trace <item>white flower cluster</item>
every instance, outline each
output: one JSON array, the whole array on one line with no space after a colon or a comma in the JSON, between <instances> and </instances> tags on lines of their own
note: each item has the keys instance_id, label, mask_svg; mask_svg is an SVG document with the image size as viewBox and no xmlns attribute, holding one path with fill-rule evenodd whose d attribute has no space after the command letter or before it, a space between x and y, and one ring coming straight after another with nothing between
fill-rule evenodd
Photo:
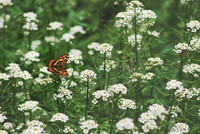
<instances>
[{"instance_id":1,"label":"white flower cluster","mask_svg":"<svg viewBox=\"0 0 200 134\"><path fill-rule=\"evenodd\" d=\"M8 132L4 130L0 130L0 134L8 134Z\"/></svg>"},{"instance_id":2,"label":"white flower cluster","mask_svg":"<svg viewBox=\"0 0 200 134\"><path fill-rule=\"evenodd\" d=\"M36 101L27 101L24 103L19 105L18 110L21 111L26 111L24 112L30 111L34 112L35 110L40 109L42 109L37 105L40 104Z\"/></svg>"},{"instance_id":3,"label":"white flower cluster","mask_svg":"<svg viewBox=\"0 0 200 134\"><path fill-rule=\"evenodd\" d=\"M178 116L177 112L178 113L180 113L182 110L177 106L172 106L171 114L172 118L174 118ZM170 111L170 108L167 110Z\"/></svg>"},{"instance_id":4,"label":"white flower cluster","mask_svg":"<svg viewBox=\"0 0 200 134\"><path fill-rule=\"evenodd\" d=\"M63 40L66 42L69 42L73 39L75 38L75 34L78 33L84 34L87 32L84 31L82 26L75 26L69 29L71 30L67 33L63 34L62 38L60 39Z\"/></svg>"},{"instance_id":5,"label":"white flower cluster","mask_svg":"<svg viewBox=\"0 0 200 134\"><path fill-rule=\"evenodd\" d=\"M146 83L148 79L149 80L154 79L152 78L156 75L155 74L150 72L144 75L145 74L140 73L136 73L138 72L134 73L129 77L131 80L131 82L137 82L138 80L142 80L140 81Z\"/></svg>"},{"instance_id":6,"label":"white flower cluster","mask_svg":"<svg viewBox=\"0 0 200 134\"><path fill-rule=\"evenodd\" d=\"M115 84L113 85L108 88L108 92L112 93L111 94L111 95L115 93L116 94L126 94L127 92L127 87L122 84Z\"/></svg>"},{"instance_id":7,"label":"white flower cluster","mask_svg":"<svg viewBox=\"0 0 200 134\"><path fill-rule=\"evenodd\" d=\"M128 108L132 109L136 109L136 103L133 101L129 99L121 98L119 101L118 105L120 109L127 109Z\"/></svg>"},{"instance_id":8,"label":"white flower cluster","mask_svg":"<svg viewBox=\"0 0 200 134\"><path fill-rule=\"evenodd\" d=\"M49 27L47 27L47 30L63 30L63 24L60 22L56 22L58 21L54 22L50 22L49 24Z\"/></svg>"},{"instance_id":9,"label":"white flower cluster","mask_svg":"<svg viewBox=\"0 0 200 134\"><path fill-rule=\"evenodd\" d=\"M75 27L71 27L69 31L70 34L75 35L77 33L85 34L86 33L83 28L82 26L73 26Z\"/></svg>"},{"instance_id":10,"label":"white flower cluster","mask_svg":"<svg viewBox=\"0 0 200 134\"><path fill-rule=\"evenodd\" d=\"M190 22L186 24L189 31L190 30L192 32L197 32L200 28L200 22L196 20L192 21L190 21Z\"/></svg>"},{"instance_id":11,"label":"white flower cluster","mask_svg":"<svg viewBox=\"0 0 200 134\"><path fill-rule=\"evenodd\" d=\"M129 130L133 130L135 126L133 122L133 119L127 118L126 118L119 120L116 124L116 126L118 131Z\"/></svg>"},{"instance_id":12,"label":"white flower cluster","mask_svg":"<svg viewBox=\"0 0 200 134\"><path fill-rule=\"evenodd\" d=\"M167 85L165 89L169 90L174 89L179 89L183 87L182 84L184 84L180 81L175 80L171 80L167 82Z\"/></svg>"},{"instance_id":13,"label":"white flower cluster","mask_svg":"<svg viewBox=\"0 0 200 134\"><path fill-rule=\"evenodd\" d=\"M176 96L178 101L184 100L183 99L183 98L192 99L190 98L197 97L197 100L200 100L200 88L193 88L191 89L183 88L184 87L180 88L179 89L175 91L174 95Z\"/></svg>"},{"instance_id":14,"label":"white flower cluster","mask_svg":"<svg viewBox=\"0 0 200 134\"><path fill-rule=\"evenodd\" d=\"M68 68L67 71L69 76L68 77L72 76L72 75L76 78L78 78L79 74L76 70L75 72L73 68Z\"/></svg>"},{"instance_id":15,"label":"white flower cluster","mask_svg":"<svg viewBox=\"0 0 200 134\"><path fill-rule=\"evenodd\" d=\"M0 29L7 28L6 21L8 21L10 19L10 15L8 13L7 15L6 13L5 18L4 17L0 17ZM1 9L1 4L0 7Z\"/></svg>"},{"instance_id":16,"label":"white flower cluster","mask_svg":"<svg viewBox=\"0 0 200 134\"><path fill-rule=\"evenodd\" d=\"M154 30L155 31L147 31L147 34L150 35L154 36L155 37L159 37L160 33Z\"/></svg>"},{"instance_id":17,"label":"white flower cluster","mask_svg":"<svg viewBox=\"0 0 200 134\"><path fill-rule=\"evenodd\" d=\"M141 46L142 45L140 45L142 40L142 36L138 34L136 36L136 41L135 38L135 34L130 35L128 38L128 42L132 45L130 46L135 46L136 42L137 39L137 44L139 44L138 47L139 50Z\"/></svg>"},{"instance_id":18,"label":"white flower cluster","mask_svg":"<svg viewBox=\"0 0 200 134\"><path fill-rule=\"evenodd\" d=\"M154 104L148 107L148 112L143 113L141 114L139 120L138 118L139 122L141 122L143 124L142 128L145 133L149 132L150 130L157 129L159 128L155 120L159 118L158 117L162 120L166 119L165 118L165 114L168 114L168 110L167 112L164 107L162 105L156 104Z\"/></svg>"},{"instance_id":19,"label":"white flower cluster","mask_svg":"<svg viewBox=\"0 0 200 134\"><path fill-rule=\"evenodd\" d=\"M40 54L38 52L34 51L30 51L24 54L22 59L20 60L24 60L26 64L31 65L29 64L33 64L31 63L36 61L37 62L41 60L38 58Z\"/></svg>"},{"instance_id":20,"label":"white flower cluster","mask_svg":"<svg viewBox=\"0 0 200 134\"><path fill-rule=\"evenodd\" d=\"M11 76L5 73L0 73L0 80L9 80L10 77Z\"/></svg>"},{"instance_id":21,"label":"white flower cluster","mask_svg":"<svg viewBox=\"0 0 200 134\"><path fill-rule=\"evenodd\" d=\"M37 134L41 134L44 133L44 128L47 126L45 124L38 120L31 120L33 121L28 121L27 124L28 128L24 130L23 130L22 134L33 133Z\"/></svg>"},{"instance_id":22,"label":"white flower cluster","mask_svg":"<svg viewBox=\"0 0 200 134\"><path fill-rule=\"evenodd\" d=\"M191 46L190 48L188 44L184 43L178 43L178 44L174 46L176 47L172 50L176 53L179 54L183 52L184 51L192 51L192 50Z\"/></svg>"},{"instance_id":23,"label":"white flower cluster","mask_svg":"<svg viewBox=\"0 0 200 134\"><path fill-rule=\"evenodd\" d=\"M10 122L5 122L3 125L4 129L8 129L6 130L10 129L13 129L13 124Z\"/></svg>"},{"instance_id":24,"label":"white flower cluster","mask_svg":"<svg viewBox=\"0 0 200 134\"><path fill-rule=\"evenodd\" d=\"M191 1L194 1L192 0L180 0L180 3L183 4L187 4Z\"/></svg>"},{"instance_id":25,"label":"white flower cluster","mask_svg":"<svg viewBox=\"0 0 200 134\"><path fill-rule=\"evenodd\" d=\"M191 41L190 40L190 45L193 51L195 51L199 53L200 53L200 38L198 37L193 37Z\"/></svg>"},{"instance_id":26,"label":"white flower cluster","mask_svg":"<svg viewBox=\"0 0 200 134\"><path fill-rule=\"evenodd\" d=\"M151 59L150 57L144 65L146 65L146 69L149 70L156 66L161 66L163 64L163 60L161 58L157 57L153 58L152 56Z\"/></svg>"},{"instance_id":27,"label":"white flower cluster","mask_svg":"<svg viewBox=\"0 0 200 134\"><path fill-rule=\"evenodd\" d=\"M40 84L41 85L45 85L53 83L53 78L49 77L44 77L45 75L43 74L51 74L47 69L47 67L43 67L41 68L40 69L41 74L40 72L39 77L35 78L35 82Z\"/></svg>"},{"instance_id":28,"label":"white flower cluster","mask_svg":"<svg viewBox=\"0 0 200 134\"><path fill-rule=\"evenodd\" d=\"M137 1L131 1L131 2L127 4L127 7L125 12L121 12L116 15L117 21L116 19L115 26L116 27L126 27L131 28L133 24L133 20L135 21L136 19L136 23L142 23L147 26L151 26L154 25L155 21L155 20L157 17L157 15L151 10L146 10L142 8L143 6L143 4L141 2Z\"/></svg>"},{"instance_id":29,"label":"white flower cluster","mask_svg":"<svg viewBox=\"0 0 200 134\"><path fill-rule=\"evenodd\" d=\"M192 63L194 64L190 64L184 65L183 70L184 73L189 73L193 75L193 76L198 78L199 77L200 69L200 65L196 64Z\"/></svg>"},{"instance_id":30,"label":"white flower cluster","mask_svg":"<svg viewBox=\"0 0 200 134\"><path fill-rule=\"evenodd\" d=\"M63 132L68 134L68 133L72 134L76 134L77 133L73 130L75 129L70 128L69 126L65 126L64 130L63 131Z\"/></svg>"},{"instance_id":31,"label":"white flower cluster","mask_svg":"<svg viewBox=\"0 0 200 134\"><path fill-rule=\"evenodd\" d=\"M99 50L101 54L106 54L106 56L110 56L111 54L112 48L113 50L113 46L107 43L102 43L104 44L100 44L98 48L98 50Z\"/></svg>"},{"instance_id":32,"label":"white flower cluster","mask_svg":"<svg viewBox=\"0 0 200 134\"><path fill-rule=\"evenodd\" d=\"M68 64L69 63L74 62L76 64L83 64L81 60L83 59L82 54L83 53L79 50L77 49L73 49L71 50L70 50L68 54L69 54Z\"/></svg>"},{"instance_id":33,"label":"white flower cluster","mask_svg":"<svg viewBox=\"0 0 200 134\"><path fill-rule=\"evenodd\" d=\"M81 126L80 127L83 131L84 134L88 134L91 129L95 129L99 126L98 125L94 120L87 120L83 122L81 122Z\"/></svg>"},{"instance_id":34,"label":"white flower cluster","mask_svg":"<svg viewBox=\"0 0 200 134\"><path fill-rule=\"evenodd\" d=\"M80 75L81 81L91 81L92 79L96 79L97 77L96 78L97 75L94 71L86 69L87 70L82 71Z\"/></svg>"},{"instance_id":35,"label":"white flower cluster","mask_svg":"<svg viewBox=\"0 0 200 134\"><path fill-rule=\"evenodd\" d=\"M62 113L58 113L54 114L50 121L53 122L59 121L64 122L68 121L69 120L68 116Z\"/></svg>"},{"instance_id":36,"label":"white flower cluster","mask_svg":"<svg viewBox=\"0 0 200 134\"><path fill-rule=\"evenodd\" d=\"M99 48L100 44L96 42L93 42L87 46L89 50L90 49L94 49L95 51L99 51Z\"/></svg>"},{"instance_id":37,"label":"white flower cluster","mask_svg":"<svg viewBox=\"0 0 200 134\"><path fill-rule=\"evenodd\" d=\"M54 36L46 36L45 39L45 41L50 43L50 45L54 46L54 45L61 40L58 39Z\"/></svg>"},{"instance_id":38,"label":"white flower cluster","mask_svg":"<svg viewBox=\"0 0 200 134\"><path fill-rule=\"evenodd\" d=\"M32 41L31 46L32 51L33 50L37 49L39 45L41 45L42 42L39 40L34 40L36 41Z\"/></svg>"},{"instance_id":39,"label":"white flower cluster","mask_svg":"<svg viewBox=\"0 0 200 134\"><path fill-rule=\"evenodd\" d=\"M67 98L68 99L72 99L72 92L69 90L63 87L60 87L58 90L58 94L54 94L53 96L55 100L60 99L61 99L61 102L62 100L65 104Z\"/></svg>"},{"instance_id":40,"label":"white flower cluster","mask_svg":"<svg viewBox=\"0 0 200 134\"><path fill-rule=\"evenodd\" d=\"M189 126L185 123L177 122L179 123L177 123L172 127L171 131L178 132L182 134L182 133L186 133L189 132Z\"/></svg>"},{"instance_id":41,"label":"white flower cluster","mask_svg":"<svg viewBox=\"0 0 200 134\"><path fill-rule=\"evenodd\" d=\"M38 30L38 27L36 23L37 21L38 23L37 16L36 14L32 12L27 12L29 13L24 13L23 15L25 19L26 23L23 25L23 29L30 31L33 30L33 31Z\"/></svg>"},{"instance_id":42,"label":"white flower cluster","mask_svg":"<svg viewBox=\"0 0 200 134\"><path fill-rule=\"evenodd\" d=\"M8 75L11 77L17 78L21 78L25 80L32 79L32 78L31 74L27 71L26 70L22 71L21 70L18 64L14 63L10 63L9 66L8 66L4 69L10 72L9 73Z\"/></svg>"},{"instance_id":43,"label":"white flower cluster","mask_svg":"<svg viewBox=\"0 0 200 134\"><path fill-rule=\"evenodd\" d=\"M1 110L0 112L0 123L3 123L5 119L6 121L7 117L3 115L5 114L1 113Z\"/></svg>"},{"instance_id":44,"label":"white flower cluster","mask_svg":"<svg viewBox=\"0 0 200 134\"><path fill-rule=\"evenodd\" d=\"M13 5L12 0L0 0L0 9L4 7L2 6L9 6Z\"/></svg>"},{"instance_id":45,"label":"white flower cluster","mask_svg":"<svg viewBox=\"0 0 200 134\"><path fill-rule=\"evenodd\" d=\"M95 91L92 95L94 95L94 97L95 97L92 101L93 104L97 104L98 103L98 99L102 98L102 101L107 101L110 96L110 93L108 91L104 90L97 90L99 91Z\"/></svg>"},{"instance_id":46,"label":"white flower cluster","mask_svg":"<svg viewBox=\"0 0 200 134\"><path fill-rule=\"evenodd\" d=\"M104 66L105 66L105 71L109 72L111 69L114 69L116 67L115 61L112 60L106 60L105 63L103 62L103 64L102 65L100 65L100 70L104 70ZM105 65L104 65L105 64Z\"/></svg>"}]
</instances>

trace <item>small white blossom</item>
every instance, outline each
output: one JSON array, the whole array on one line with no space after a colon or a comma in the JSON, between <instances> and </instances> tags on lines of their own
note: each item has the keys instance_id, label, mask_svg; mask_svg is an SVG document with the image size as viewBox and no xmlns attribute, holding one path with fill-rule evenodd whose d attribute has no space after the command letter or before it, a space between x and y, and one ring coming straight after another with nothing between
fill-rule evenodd
<instances>
[{"instance_id":1,"label":"small white blossom","mask_svg":"<svg viewBox=\"0 0 200 134\"><path fill-rule=\"evenodd\" d=\"M32 41L31 46L32 51L33 50L37 49L39 45L41 45L42 42L39 40L34 40L36 41Z\"/></svg>"},{"instance_id":2,"label":"small white blossom","mask_svg":"<svg viewBox=\"0 0 200 134\"><path fill-rule=\"evenodd\" d=\"M53 122L59 121L64 122L68 121L69 120L68 116L62 113L58 113L54 114L50 121Z\"/></svg>"},{"instance_id":3,"label":"small white blossom","mask_svg":"<svg viewBox=\"0 0 200 134\"><path fill-rule=\"evenodd\" d=\"M89 81L87 80L91 81L92 79L96 79L96 75L97 75L94 71L86 69L87 70L82 71L80 75L81 81Z\"/></svg>"},{"instance_id":4,"label":"small white blossom","mask_svg":"<svg viewBox=\"0 0 200 134\"><path fill-rule=\"evenodd\" d=\"M95 91L92 95L95 97L92 101L93 105L94 104L98 103L98 99L100 99L101 97L102 101L107 101L110 96L109 92L105 90L97 90L99 91Z\"/></svg>"},{"instance_id":5,"label":"small white blossom","mask_svg":"<svg viewBox=\"0 0 200 134\"><path fill-rule=\"evenodd\" d=\"M133 122L133 119L127 118L123 118L125 119L122 119L116 123L117 130L121 131L126 130L130 130L134 129L135 126Z\"/></svg>"},{"instance_id":6,"label":"small white blossom","mask_svg":"<svg viewBox=\"0 0 200 134\"><path fill-rule=\"evenodd\" d=\"M110 92L111 93L122 94L126 94L127 92L127 87L122 84L115 84L111 86L108 88L109 93Z\"/></svg>"},{"instance_id":7,"label":"small white blossom","mask_svg":"<svg viewBox=\"0 0 200 134\"><path fill-rule=\"evenodd\" d=\"M60 22L51 22L49 25L49 27L47 27L47 30L63 30L63 24Z\"/></svg>"},{"instance_id":8,"label":"small white blossom","mask_svg":"<svg viewBox=\"0 0 200 134\"><path fill-rule=\"evenodd\" d=\"M65 40L63 41L68 42L75 38L73 34L69 33L65 33L65 35L64 33L61 39L61 40Z\"/></svg>"},{"instance_id":9,"label":"small white blossom","mask_svg":"<svg viewBox=\"0 0 200 134\"><path fill-rule=\"evenodd\" d=\"M136 103L133 101L129 99L121 98L119 101L118 105L120 109L127 109L128 108L132 109L136 109Z\"/></svg>"},{"instance_id":10,"label":"small white blossom","mask_svg":"<svg viewBox=\"0 0 200 134\"><path fill-rule=\"evenodd\" d=\"M184 73L190 73L191 74L195 77L199 77L200 69L200 65L196 64L192 63L194 64L190 64L184 65L183 70Z\"/></svg>"},{"instance_id":11,"label":"small white blossom","mask_svg":"<svg viewBox=\"0 0 200 134\"><path fill-rule=\"evenodd\" d=\"M175 49L174 47L173 51L178 54L182 53L182 51L192 51L192 48L187 45L189 44L183 43L177 43L179 44L175 45Z\"/></svg>"},{"instance_id":12,"label":"small white blossom","mask_svg":"<svg viewBox=\"0 0 200 134\"><path fill-rule=\"evenodd\" d=\"M182 133L186 133L189 132L189 126L185 123L177 122L179 123L177 123L172 127L172 131L179 132L182 134Z\"/></svg>"},{"instance_id":13,"label":"small white blossom","mask_svg":"<svg viewBox=\"0 0 200 134\"><path fill-rule=\"evenodd\" d=\"M25 111L23 112L28 111L32 111L33 112L38 109L42 109L37 105L40 104L36 101L27 101L24 103L19 105L18 110L21 111Z\"/></svg>"},{"instance_id":14,"label":"small white blossom","mask_svg":"<svg viewBox=\"0 0 200 134\"><path fill-rule=\"evenodd\" d=\"M26 53L23 55L22 61L23 59L26 63L26 64L30 65L31 63L36 61L37 62L41 60L38 58L40 54L38 52L34 51L30 51Z\"/></svg>"},{"instance_id":15,"label":"small white blossom","mask_svg":"<svg viewBox=\"0 0 200 134\"><path fill-rule=\"evenodd\" d=\"M169 90L174 89L178 89L183 87L182 84L182 82L175 80L171 80L167 82L167 85L165 89Z\"/></svg>"},{"instance_id":16,"label":"small white blossom","mask_svg":"<svg viewBox=\"0 0 200 134\"><path fill-rule=\"evenodd\" d=\"M91 129L95 129L99 126L98 125L94 120L87 120L83 122L81 122L81 126L80 127L83 131L84 134L88 134Z\"/></svg>"},{"instance_id":17,"label":"small white blossom","mask_svg":"<svg viewBox=\"0 0 200 134\"><path fill-rule=\"evenodd\" d=\"M87 32L84 31L82 26L73 26L75 27L71 27L69 33L73 35L75 35L77 33L85 34Z\"/></svg>"},{"instance_id":18,"label":"small white blossom","mask_svg":"<svg viewBox=\"0 0 200 134\"><path fill-rule=\"evenodd\" d=\"M192 21L190 21L190 22L186 24L189 30L191 30L191 32L197 32L200 28L200 22L196 20Z\"/></svg>"}]
</instances>

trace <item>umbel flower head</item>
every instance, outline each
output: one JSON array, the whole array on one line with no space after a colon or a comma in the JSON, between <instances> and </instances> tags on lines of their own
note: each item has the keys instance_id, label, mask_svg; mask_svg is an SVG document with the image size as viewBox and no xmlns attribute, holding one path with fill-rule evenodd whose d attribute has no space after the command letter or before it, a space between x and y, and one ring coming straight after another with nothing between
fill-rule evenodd
<instances>
[{"instance_id":1,"label":"umbel flower head","mask_svg":"<svg viewBox=\"0 0 200 134\"><path fill-rule=\"evenodd\" d=\"M121 131L126 130L130 130L134 129L135 126L133 122L133 119L127 118L123 118L125 119L122 119L116 123L117 130Z\"/></svg>"},{"instance_id":2,"label":"umbel flower head","mask_svg":"<svg viewBox=\"0 0 200 134\"><path fill-rule=\"evenodd\" d=\"M96 79L96 75L97 75L94 71L86 69L87 70L82 71L80 75L81 81L91 81L92 79Z\"/></svg>"},{"instance_id":3,"label":"umbel flower head","mask_svg":"<svg viewBox=\"0 0 200 134\"><path fill-rule=\"evenodd\" d=\"M0 0L0 8L3 8L5 6L9 6L13 5L12 0Z\"/></svg>"},{"instance_id":4,"label":"umbel flower head","mask_svg":"<svg viewBox=\"0 0 200 134\"><path fill-rule=\"evenodd\" d=\"M58 113L54 114L50 121L53 122L59 121L64 122L68 121L69 120L68 116L62 113Z\"/></svg>"},{"instance_id":5,"label":"umbel flower head","mask_svg":"<svg viewBox=\"0 0 200 134\"><path fill-rule=\"evenodd\" d=\"M49 25L49 27L47 27L47 30L63 30L63 24L60 22L51 22Z\"/></svg>"},{"instance_id":6,"label":"umbel flower head","mask_svg":"<svg viewBox=\"0 0 200 134\"><path fill-rule=\"evenodd\" d=\"M18 110L21 111L27 111L25 112L29 111L32 111L33 112L38 109L42 109L37 105L40 104L36 101L27 101L24 103L19 105L19 106Z\"/></svg>"},{"instance_id":7,"label":"umbel flower head","mask_svg":"<svg viewBox=\"0 0 200 134\"><path fill-rule=\"evenodd\" d=\"M99 91L95 91L92 95L94 95L95 98L92 100L93 105L94 104L98 103L98 101L101 97L102 101L107 101L110 96L109 92L105 90L97 90Z\"/></svg>"}]
</instances>

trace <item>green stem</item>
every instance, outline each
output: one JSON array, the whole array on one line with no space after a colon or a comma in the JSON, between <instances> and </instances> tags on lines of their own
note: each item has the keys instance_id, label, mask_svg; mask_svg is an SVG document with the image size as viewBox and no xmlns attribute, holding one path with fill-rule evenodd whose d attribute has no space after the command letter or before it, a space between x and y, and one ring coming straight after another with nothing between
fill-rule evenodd
<instances>
[{"instance_id":1,"label":"green stem","mask_svg":"<svg viewBox=\"0 0 200 134\"><path fill-rule=\"evenodd\" d=\"M112 134L113 132L113 128L115 117L115 107L113 106L114 104L112 102L112 110L113 114L112 112L112 117L110 129L110 133L108 134Z\"/></svg>"},{"instance_id":2,"label":"green stem","mask_svg":"<svg viewBox=\"0 0 200 134\"><path fill-rule=\"evenodd\" d=\"M86 96L85 105L85 120L87 120L87 116L88 108L88 103L89 99L88 101L89 95L89 79L87 78L86 92Z\"/></svg>"},{"instance_id":3,"label":"green stem","mask_svg":"<svg viewBox=\"0 0 200 134\"><path fill-rule=\"evenodd\" d=\"M173 105L175 100L175 95L174 97L173 91L171 91L172 93L172 97L171 101L172 99L171 103L169 113L167 120L167 124L165 129L165 133L169 132L168 131L168 128L171 117L172 114L171 113Z\"/></svg>"},{"instance_id":4,"label":"green stem","mask_svg":"<svg viewBox=\"0 0 200 134\"><path fill-rule=\"evenodd\" d=\"M134 27L135 41L135 52L136 58L135 65L138 66L139 62L138 53L138 49L137 36L137 18L135 15L134 20ZM136 14L136 10L135 8L135 12Z\"/></svg>"},{"instance_id":5,"label":"green stem","mask_svg":"<svg viewBox=\"0 0 200 134\"><path fill-rule=\"evenodd\" d=\"M104 81L104 85L103 89L106 89L106 81L107 83L106 74L106 52L104 55L104 64L103 75Z\"/></svg>"},{"instance_id":6,"label":"green stem","mask_svg":"<svg viewBox=\"0 0 200 134\"><path fill-rule=\"evenodd\" d=\"M102 101L100 101L99 110L99 123L98 130L98 134L100 134L101 130L101 126L100 128L101 123L101 119L102 115L101 116L102 112Z\"/></svg>"},{"instance_id":7,"label":"green stem","mask_svg":"<svg viewBox=\"0 0 200 134\"><path fill-rule=\"evenodd\" d=\"M25 96L27 102L28 99L27 93L26 90L25 81L24 79L23 85L24 89L23 87L24 91Z\"/></svg>"}]
</instances>

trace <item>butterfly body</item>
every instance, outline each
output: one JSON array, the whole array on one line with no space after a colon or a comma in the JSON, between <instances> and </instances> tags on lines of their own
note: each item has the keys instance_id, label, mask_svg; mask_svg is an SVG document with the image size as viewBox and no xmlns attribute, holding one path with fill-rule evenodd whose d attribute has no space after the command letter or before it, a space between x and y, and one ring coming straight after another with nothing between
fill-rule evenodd
<instances>
[{"instance_id":1,"label":"butterfly body","mask_svg":"<svg viewBox=\"0 0 200 134\"><path fill-rule=\"evenodd\" d=\"M48 67L49 65L48 70L49 71L55 74L56 73L60 75L66 77L64 76L68 76L68 72L66 71L65 66L69 57L69 56L68 54L64 54L60 56L59 55L58 60L56 59L51 59L48 63Z\"/></svg>"}]
</instances>

